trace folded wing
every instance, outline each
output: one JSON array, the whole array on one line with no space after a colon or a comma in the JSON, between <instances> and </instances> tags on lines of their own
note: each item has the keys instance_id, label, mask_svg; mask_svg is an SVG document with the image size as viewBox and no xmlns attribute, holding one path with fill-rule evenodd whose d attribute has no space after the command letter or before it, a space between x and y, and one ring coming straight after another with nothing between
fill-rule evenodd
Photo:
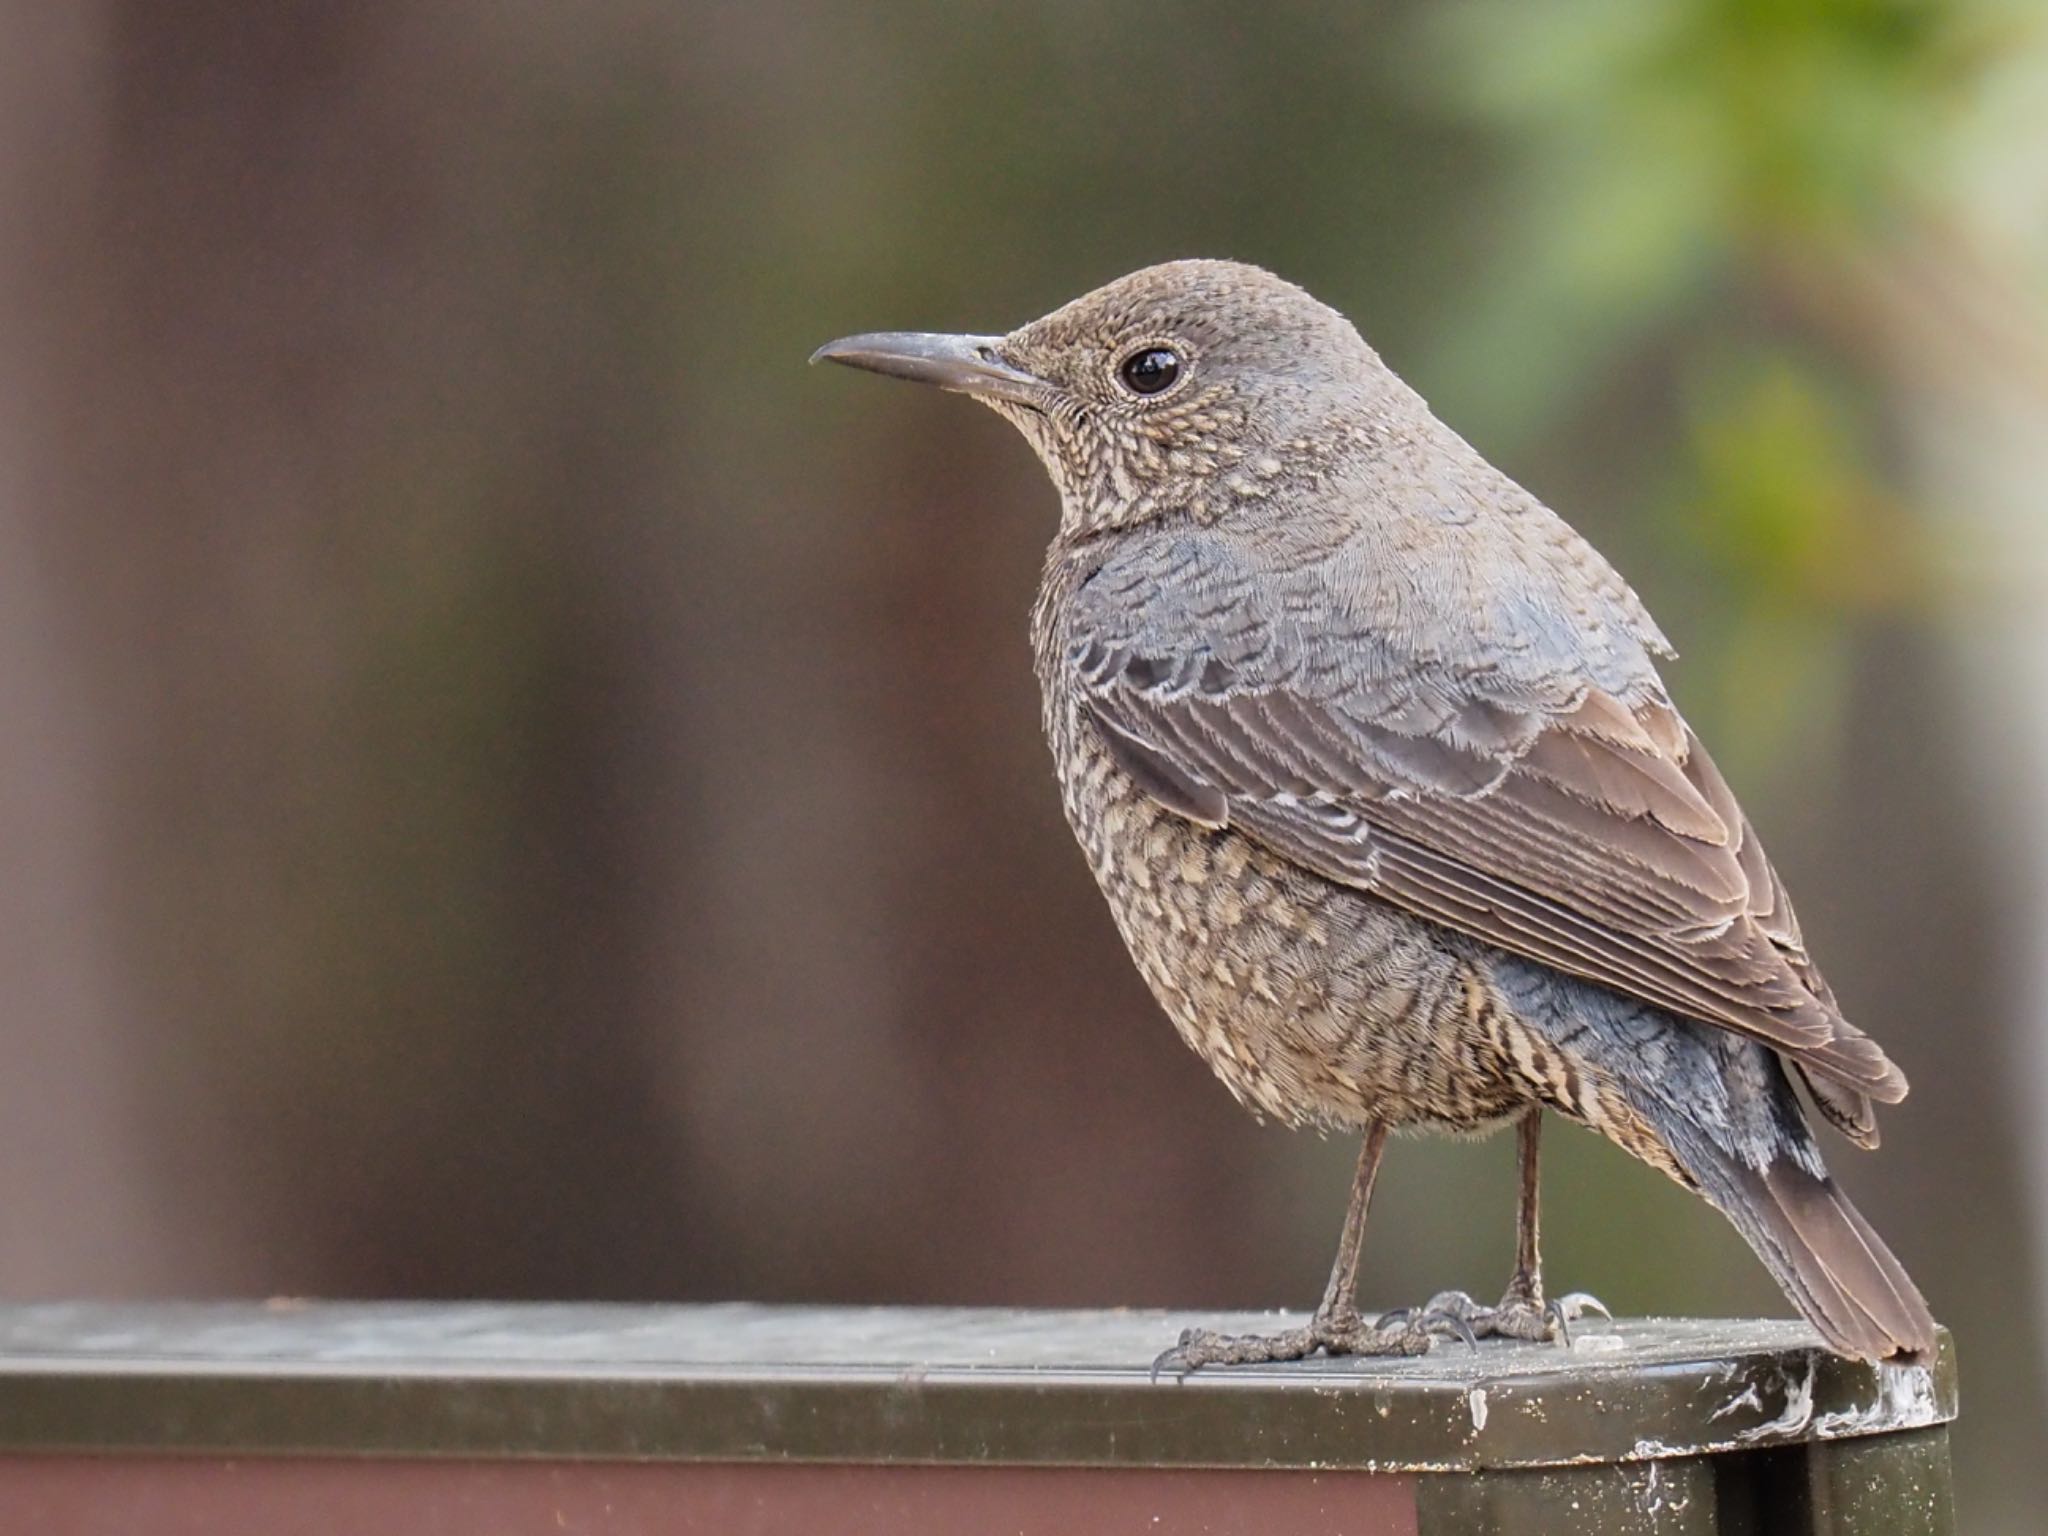
<instances>
[{"instance_id":1,"label":"folded wing","mask_svg":"<svg viewBox=\"0 0 2048 1536\"><path fill-rule=\"evenodd\" d=\"M1081 585L1067 619L1066 660L1110 752L1156 800L1195 822L1231 826L1321 876L1369 891L1419 916L1685 1016L1747 1033L1777 1048L1807 1077L1821 1111L1858 1141L1875 1142L1870 1100L1898 1101L1907 1084L1876 1044L1845 1021L1806 953L1785 893L1727 785L1665 695L1647 655L1617 660L1613 644L1582 666L1566 650L1447 661L1370 623L1345 631L1343 602L1313 601L1317 573L1258 571L1223 535L1179 535L1170 548L1127 550Z\"/></svg>"}]
</instances>

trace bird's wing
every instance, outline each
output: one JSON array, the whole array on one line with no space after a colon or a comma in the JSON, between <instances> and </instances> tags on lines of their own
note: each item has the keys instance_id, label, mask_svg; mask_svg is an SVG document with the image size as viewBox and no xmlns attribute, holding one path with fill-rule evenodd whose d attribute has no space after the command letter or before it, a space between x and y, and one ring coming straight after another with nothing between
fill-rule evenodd
<instances>
[{"instance_id":1,"label":"bird's wing","mask_svg":"<svg viewBox=\"0 0 2048 1536\"><path fill-rule=\"evenodd\" d=\"M1618 664L1611 633L1588 643L1607 652L1579 666L1510 651L1455 660L1365 621L1324 566L1277 572L1213 529L1131 542L1078 583L1062 631L1065 664L1114 758L1162 804L1197 823L1232 826L1304 868L1372 893L1429 920L1688 1017L1749 1033L1781 1051L1811 1079L1827 1116L1861 1140L1874 1133L1867 1098L1896 1102L1906 1083L1877 1045L1843 1019L1806 955L1785 893L1726 783L1666 697L1646 653Z\"/></svg>"}]
</instances>

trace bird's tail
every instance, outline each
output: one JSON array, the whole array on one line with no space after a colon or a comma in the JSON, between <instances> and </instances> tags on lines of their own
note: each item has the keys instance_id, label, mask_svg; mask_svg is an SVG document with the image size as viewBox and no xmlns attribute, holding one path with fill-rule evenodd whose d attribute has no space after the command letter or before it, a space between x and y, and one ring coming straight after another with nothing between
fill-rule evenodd
<instances>
[{"instance_id":1,"label":"bird's tail","mask_svg":"<svg viewBox=\"0 0 2048 1536\"><path fill-rule=\"evenodd\" d=\"M1690 1148L1674 1148L1709 1200L1729 1218L1805 1317L1838 1353L1870 1359L1931 1357L1935 1344L1935 1322L1921 1294L1880 1237L1825 1172L1812 1172L1793 1156L1782 1156L1760 1171L1724 1152L1695 1142Z\"/></svg>"},{"instance_id":2,"label":"bird's tail","mask_svg":"<svg viewBox=\"0 0 2048 1536\"><path fill-rule=\"evenodd\" d=\"M1932 1356L1937 1328L1925 1302L1894 1255L1828 1176L1782 1058L1754 1039L1667 1013L1619 994L1512 960L1495 972L1519 1009L1602 1081L1618 1084L1655 1148L1648 1152L1633 1134L1614 1139L1699 1192L1732 1222L1798 1309L1837 1353L1874 1360ZM1854 1091L1816 1095L1822 1112L1860 1141L1875 1141L1873 1122Z\"/></svg>"}]
</instances>

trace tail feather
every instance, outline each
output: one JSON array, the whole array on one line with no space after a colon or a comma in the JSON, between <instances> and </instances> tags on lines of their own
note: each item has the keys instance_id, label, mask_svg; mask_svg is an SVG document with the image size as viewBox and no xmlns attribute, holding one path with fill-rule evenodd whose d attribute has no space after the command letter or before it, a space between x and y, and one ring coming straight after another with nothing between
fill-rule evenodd
<instances>
[{"instance_id":1,"label":"tail feather","mask_svg":"<svg viewBox=\"0 0 2048 1536\"><path fill-rule=\"evenodd\" d=\"M1905 1093L1904 1079L1865 1037L1837 1035L1838 1056L1857 1056L1868 1071L1833 1073L1809 1051L1788 1062L1758 1042L1503 954L1493 974L1518 1012L1599 1083L1618 1085L1637 1119L1623 1126L1593 1120L1616 1141L1703 1195L1730 1220L1831 1349L1875 1361L1932 1354L1936 1325L1921 1295L1891 1252L1826 1174L1791 1076L1805 1080L1815 1111L1861 1145L1876 1145L1873 1100L1893 1101Z\"/></svg>"},{"instance_id":2,"label":"tail feather","mask_svg":"<svg viewBox=\"0 0 2048 1536\"><path fill-rule=\"evenodd\" d=\"M1839 1353L1875 1360L1927 1356L1935 1347L1935 1324L1923 1298L1893 1254L1832 1180L1782 1158L1760 1172L1730 1160L1719 1178L1704 1182L1710 1195L1747 1240L1806 1318Z\"/></svg>"},{"instance_id":3,"label":"tail feather","mask_svg":"<svg viewBox=\"0 0 2048 1536\"><path fill-rule=\"evenodd\" d=\"M1852 1087L1845 1086L1800 1065L1797 1069L1800 1079L1805 1085L1818 1112L1853 1142L1864 1149L1875 1149L1881 1141L1870 1096Z\"/></svg>"}]
</instances>

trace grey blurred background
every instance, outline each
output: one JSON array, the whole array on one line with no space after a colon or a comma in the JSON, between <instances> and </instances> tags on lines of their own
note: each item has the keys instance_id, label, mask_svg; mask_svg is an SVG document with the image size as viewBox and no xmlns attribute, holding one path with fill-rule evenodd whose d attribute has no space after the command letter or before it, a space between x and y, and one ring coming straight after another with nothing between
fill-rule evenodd
<instances>
[{"instance_id":1,"label":"grey blurred background","mask_svg":"<svg viewBox=\"0 0 2048 1536\"><path fill-rule=\"evenodd\" d=\"M803 367L816 343L859 328L1005 329L1135 265L1196 253L1260 261L1344 309L1450 421L1603 545L1686 653L1669 678L1763 828L1840 995L1914 1079L1877 1155L1833 1158L1961 1340L1966 1411L1956 1445L1968 1529L2034 1531L2048 1494L2043 1438L2048 1167L2048 13L2000 0L1461 0L1455 5L766 4L0 1L0 1292L794 1299L1218 1307L1312 1302L1335 1237L1352 1149L1255 1126L1172 1036L1126 961L1056 809L1023 635L1052 493L1010 430L964 402ZM1586 1134L1554 1135L1545 1220L1552 1280L1630 1311L1785 1312L1785 1304L1718 1217ZM1511 1146L1396 1147L1369 1235L1367 1292L1389 1306L1453 1283L1490 1295L1511 1259Z\"/></svg>"}]
</instances>

